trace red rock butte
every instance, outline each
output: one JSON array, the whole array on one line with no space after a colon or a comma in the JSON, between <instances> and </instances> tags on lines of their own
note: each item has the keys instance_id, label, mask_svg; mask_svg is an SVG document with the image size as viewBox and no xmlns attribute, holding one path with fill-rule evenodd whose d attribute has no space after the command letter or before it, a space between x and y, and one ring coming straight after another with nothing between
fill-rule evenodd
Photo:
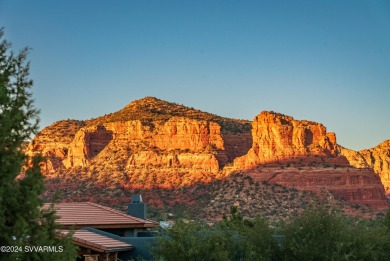
<instances>
[{"instance_id":1,"label":"red rock butte","mask_svg":"<svg viewBox=\"0 0 390 261\"><path fill-rule=\"evenodd\" d=\"M389 142L367 152L352 152L337 145L335 134L327 131L322 124L310 121L300 120L278 113L264 111L254 118L253 122L222 117L151 97L147 97L131 103L120 111L87 121L70 120L57 122L41 131L28 146L27 154L41 153L48 159L43 171L48 175L74 173L112 179L124 184L142 187L153 186L166 186L170 187L190 185L199 182L205 182L224 177L232 172L243 171L257 180L265 180L306 190L315 190L327 189L339 197L348 201L379 207L387 207L383 184L389 184ZM272 170L262 171L266 165L273 166Z\"/></svg>"},{"instance_id":2,"label":"red rock butte","mask_svg":"<svg viewBox=\"0 0 390 261\"><path fill-rule=\"evenodd\" d=\"M313 191L328 190L338 197L350 202L369 205L376 208L388 207L383 186L379 178L371 168L357 169L352 167L347 158L339 153L335 133L327 132L326 127L318 123L304 120L300 121L282 114L271 112L263 112L254 118L252 125L252 136L253 142L252 147L246 155L234 159L234 169L243 170L255 180L276 183L286 186L292 186L302 190L309 190Z\"/></svg>"}]
</instances>

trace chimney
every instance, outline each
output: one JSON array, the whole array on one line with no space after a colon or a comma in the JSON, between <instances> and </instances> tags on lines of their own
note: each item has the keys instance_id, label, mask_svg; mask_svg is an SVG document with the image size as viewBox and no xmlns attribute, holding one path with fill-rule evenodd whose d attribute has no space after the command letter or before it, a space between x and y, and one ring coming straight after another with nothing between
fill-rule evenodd
<instances>
[{"instance_id":1,"label":"chimney","mask_svg":"<svg viewBox=\"0 0 390 261\"><path fill-rule=\"evenodd\" d=\"M133 195L132 198L132 202L128 204L128 209L127 214L131 216L143 219L146 219L146 208L147 210L146 204L142 202L142 196L140 195Z\"/></svg>"}]
</instances>

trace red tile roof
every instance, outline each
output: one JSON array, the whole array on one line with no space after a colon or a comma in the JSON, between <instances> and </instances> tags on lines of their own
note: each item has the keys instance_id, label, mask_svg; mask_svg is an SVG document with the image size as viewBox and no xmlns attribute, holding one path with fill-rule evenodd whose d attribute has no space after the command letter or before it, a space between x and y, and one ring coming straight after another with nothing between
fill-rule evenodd
<instances>
[{"instance_id":1,"label":"red tile roof","mask_svg":"<svg viewBox=\"0 0 390 261\"><path fill-rule=\"evenodd\" d=\"M123 251L130 250L134 248L131 244L115 239L95 233L90 231L84 230L76 230L72 236L72 241L77 245L82 247L91 249L98 252L118 252ZM66 230L64 230L60 233L65 236L70 232Z\"/></svg>"},{"instance_id":2,"label":"red tile roof","mask_svg":"<svg viewBox=\"0 0 390 261\"><path fill-rule=\"evenodd\" d=\"M103 228L145 228L158 227L158 223L150 220L146 220L134 217L123 213L117 210L94 203L88 202L75 202L73 203L60 203L54 204L54 208L58 217L57 222L65 228L75 228L75 229L84 227ZM43 208L49 208L51 204L45 204Z\"/></svg>"}]
</instances>

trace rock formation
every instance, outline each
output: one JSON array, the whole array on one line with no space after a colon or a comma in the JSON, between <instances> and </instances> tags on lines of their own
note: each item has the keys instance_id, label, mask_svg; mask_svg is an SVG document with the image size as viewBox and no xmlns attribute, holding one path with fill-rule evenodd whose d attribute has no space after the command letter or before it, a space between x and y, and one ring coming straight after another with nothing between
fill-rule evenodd
<instances>
[{"instance_id":1,"label":"rock formation","mask_svg":"<svg viewBox=\"0 0 390 261\"><path fill-rule=\"evenodd\" d=\"M45 156L47 160L45 166L43 170L46 173L52 173L59 169L63 167L63 161L67 156L70 143L72 142L78 130L85 126L85 121L68 120L64 120L55 123L43 129L34 139L27 147L27 154L31 155L33 154L40 153Z\"/></svg>"},{"instance_id":2,"label":"rock formation","mask_svg":"<svg viewBox=\"0 0 390 261\"><path fill-rule=\"evenodd\" d=\"M278 167L274 166L268 167L258 167L253 169L247 170L247 174L251 176L254 181L260 182L265 181L271 183L275 183L289 187L294 187L300 190L313 191L321 192L322 191L329 191L337 198L352 203L368 205L374 208L386 208L387 204L383 186L380 181L379 177L374 173L372 169L358 169L351 167L336 167L332 166L326 167L302 167L292 166L286 167L286 165L294 165L291 163L284 163L284 165Z\"/></svg>"},{"instance_id":3,"label":"rock formation","mask_svg":"<svg viewBox=\"0 0 390 261\"><path fill-rule=\"evenodd\" d=\"M234 169L240 170L244 169L254 180L271 182L286 186L292 186L304 190L328 190L338 197L345 200L374 207L387 207L383 186L378 177L371 169L359 170L350 167L347 159L338 153L335 133L327 132L325 127L321 124L309 121L300 121L282 114L271 112L261 112L254 120L252 124L252 134L253 142L252 147L247 154L234 160ZM272 166L261 172L262 166Z\"/></svg>"},{"instance_id":4,"label":"rock formation","mask_svg":"<svg viewBox=\"0 0 390 261\"><path fill-rule=\"evenodd\" d=\"M247 154L234 160L234 166L238 169L247 169L265 163L291 160L295 158L303 158L316 155L325 159L338 157L336 146L336 137L334 133L328 133L323 125L315 122L294 120L294 118L277 113L264 111L254 118L252 125L252 134L253 142L252 147Z\"/></svg>"},{"instance_id":5,"label":"rock formation","mask_svg":"<svg viewBox=\"0 0 390 261\"><path fill-rule=\"evenodd\" d=\"M156 99L151 97L147 97L130 104L118 112L79 124L72 132L62 131L66 138L62 141L51 142L51 137L56 137L57 123L44 129L29 146L28 150L30 154L41 152L48 158L45 170L47 174L55 173L61 171L77 173L81 167L84 174L96 174L102 177L106 175L119 175L123 172L127 179L137 184L137 177L147 169L147 173L142 175L157 176L154 182L167 179L163 176L170 172L187 173L178 175L193 180L188 173L192 173L196 177L208 180L205 174L216 175L223 166L238 156L245 155L252 143L249 122L224 118ZM62 121L64 125L77 121ZM169 174L177 178L177 174Z\"/></svg>"},{"instance_id":6,"label":"rock formation","mask_svg":"<svg viewBox=\"0 0 390 261\"><path fill-rule=\"evenodd\" d=\"M372 150L355 153L342 148L340 156L335 134L327 131L324 125L315 122L300 120L282 114L264 111L255 118L251 125L248 121L229 119L151 97L147 97L131 103L118 112L87 121L60 121L42 130L26 149L28 154L41 153L48 159L43 171L48 175L67 174L75 174L88 176L102 182L116 182L125 187L152 187L156 186L171 187L178 187L225 177L233 172L244 171L255 180L278 183L285 186L293 186L303 190L329 190L337 196L348 201L382 207L386 205L384 190L377 175L371 169L357 170L349 165L366 168L371 166L379 173L383 181L388 182L389 171L389 141ZM268 165L274 167L265 171L259 170Z\"/></svg>"},{"instance_id":7,"label":"rock formation","mask_svg":"<svg viewBox=\"0 0 390 261\"><path fill-rule=\"evenodd\" d=\"M390 194L390 140L386 140L373 148L359 151L355 151L339 146L340 154L344 156L348 159L350 165L359 168L372 168L379 176L385 188L387 194Z\"/></svg>"}]
</instances>

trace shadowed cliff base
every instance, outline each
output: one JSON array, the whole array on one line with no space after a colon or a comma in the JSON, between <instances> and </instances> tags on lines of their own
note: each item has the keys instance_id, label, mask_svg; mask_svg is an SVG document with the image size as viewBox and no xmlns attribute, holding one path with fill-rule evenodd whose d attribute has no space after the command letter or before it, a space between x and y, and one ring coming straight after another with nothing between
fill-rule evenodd
<instances>
[{"instance_id":1,"label":"shadowed cliff base","mask_svg":"<svg viewBox=\"0 0 390 261\"><path fill-rule=\"evenodd\" d=\"M247 169L243 171L255 181L274 183L285 186L297 188L298 190L315 192L322 191L327 191L333 194L337 198L353 204L366 205L375 209L383 209L388 207L384 187L378 175L370 168L355 168L349 165L347 160L342 156L331 158L316 156L298 157L289 160L270 162Z\"/></svg>"},{"instance_id":2,"label":"shadowed cliff base","mask_svg":"<svg viewBox=\"0 0 390 261\"><path fill-rule=\"evenodd\" d=\"M164 188L156 186L148 188L137 186L136 184L125 187L113 182L103 183L77 175L60 178L47 178L46 183L47 190L44 196L45 200L49 200L57 190L60 201L70 202L77 201L90 201L108 205L116 208L125 211L132 194L143 194L144 201L148 203L150 216L157 219L177 218L198 219L209 221L220 220L224 214L229 213L231 206L237 206L245 217L250 218L262 216L273 222L286 221L298 215L305 209L320 205L329 206L341 209L348 215L367 218L374 218L385 215L384 209L370 206L358 202L346 201L325 189L319 188L314 191L304 190L265 181L256 181L256 177L243 173L235 173L228 177L207 183L202 183L176 188Z\"/></svg>"}]
</instances>

